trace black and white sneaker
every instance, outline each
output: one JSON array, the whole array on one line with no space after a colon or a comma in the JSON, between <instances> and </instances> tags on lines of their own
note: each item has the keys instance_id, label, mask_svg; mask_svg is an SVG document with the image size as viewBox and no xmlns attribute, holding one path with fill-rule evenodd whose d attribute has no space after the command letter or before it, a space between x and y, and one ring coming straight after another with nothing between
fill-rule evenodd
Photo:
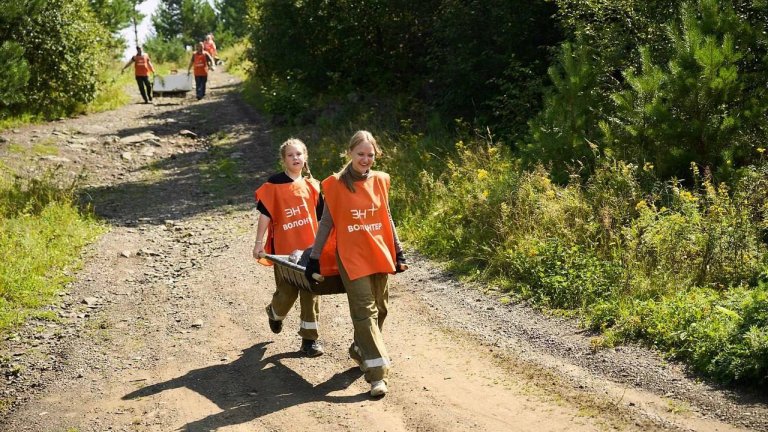
<instances>
[{"instance_id":1,"label":"black and white sneaker","mask_svg":"<svg viewBox=\"0 0 768 432\"><path fill-rule=\"evenodd\" d=\"M319 341L316 340L302 339L302 343L300 351L308 357L316 357L321 355L325 352Z\"/></svg>"}]
</instances>

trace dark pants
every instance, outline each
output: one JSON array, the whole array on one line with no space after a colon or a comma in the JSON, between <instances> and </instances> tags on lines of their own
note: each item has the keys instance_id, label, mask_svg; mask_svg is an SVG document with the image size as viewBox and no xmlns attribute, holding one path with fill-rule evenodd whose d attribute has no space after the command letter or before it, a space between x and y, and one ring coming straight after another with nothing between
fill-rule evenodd
<instances>
[{"instance_id":1,"label":"dark pants","mask_svg":"<svg viewBox=\"0 0 768 432\"><path fill-rule=\"evenodd\" d=\"M149 80L148 76L136 76L136 81L138 85L140 93L145 103L152 100L152 91L151 84Z\"/></svg>"},{"instance_id":2,"label":"dark pants","mask_svg":"<svg viewBox=\"0 0 768 432\"><path fill-rule=\"evenodd\" d=\"M202 99L205 95L206 90L207 76L195 76L196 94L196 96L198 100Z\"/></svg>"}]
</instances>

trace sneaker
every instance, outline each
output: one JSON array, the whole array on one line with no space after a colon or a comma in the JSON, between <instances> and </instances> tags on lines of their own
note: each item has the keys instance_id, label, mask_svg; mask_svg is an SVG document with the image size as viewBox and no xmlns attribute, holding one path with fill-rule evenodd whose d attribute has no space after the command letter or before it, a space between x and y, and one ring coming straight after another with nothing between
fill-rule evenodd
<instances>
[{"instance_id":1,"label":"sneaker","mask_svg":"<svg viewBox=\"0 0 768 432\"><path fill-rule=\"evenodd\" d=\"M270 304L266 307L266 311L268 316L269 326L272 332L276 334L280 333L282 331L283 323L281 320L275 320L271 317L273 317L273 312Z\"/></svg>"},{"instance_id":2,"label":"sneaker","mask_svg":"<svg viewBox=\"0 0 768 432\"><path fill-rule=\"evenodd\" d=\"M358 347L353 343L349 349L349 355L352 360L356 362L359 368L362 372L366 372L368 368L366 368L361 354Z\"/></svg>"},{"instance_id":3,"label":"sneaker","mask_svg":"<svg viewBox=\"0 0 768 432\"><path fill-rule=\"evenodd\" d=\"M316 357L321 355L325 352L319 341L316 340L302 339L302 343L300 351L308 357Z\"/></svg>"},{"instance_id":4,"label":"sneaker","mask_svg":"<svg viewBox=\"0 0 768 432\"><path fill-rule=\"evenodd\" d=\"M371 382L371 386L370 395L374 397L378 397L383 396L388 392L388 389L385 380L379 380Z\"/></svg>"}]
</instances>

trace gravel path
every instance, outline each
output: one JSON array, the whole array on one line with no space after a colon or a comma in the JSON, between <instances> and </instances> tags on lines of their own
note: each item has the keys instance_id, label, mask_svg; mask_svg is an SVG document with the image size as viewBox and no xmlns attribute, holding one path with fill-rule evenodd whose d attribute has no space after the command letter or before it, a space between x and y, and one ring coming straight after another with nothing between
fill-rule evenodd
<instances>
[{"instance_id":1,"label":"gravel path","mask_svg":"<svg viewBox=\"0 0 768 432\"><path fill-rule=\"evenodd\" d=\"M5 163L34 173L57 165L61 176L87 175L85 197L109 226L109 232L85 252L83 267L72 271L73 282L50 309L59 321L31 321L8 336L0 347L0 369L5 376L0 387L0 431L328 430L447 431L460 430L605 430L768 431L768 405L765 397L713 386L688 375L680 365L666 361L651 350L635 346L593 350L592 337L573 321L544 315L524 304L505 304L493 289L460 282L439 265L411 252L410 270L391 279L392 306L384 334L394 362L390 394L380 400L369 399L366 384L345 354L352 331L343 295L322 298L321 334L327 353L311 360L297 354L299 339L291 329L274 336L261 313L273 290L271 270L254 264L250 257L254 220L252 190L274 170L279 137L272 137L269 123L238 98L235 78L217 71L205 100L161 98L153 105L133 104L116 111L0 132L0 155ZM39 156L33 148L42 145L58 148L55 155ZM285 328L295 329L298 313L290 313Z\"/></svg>"}]
</instances>

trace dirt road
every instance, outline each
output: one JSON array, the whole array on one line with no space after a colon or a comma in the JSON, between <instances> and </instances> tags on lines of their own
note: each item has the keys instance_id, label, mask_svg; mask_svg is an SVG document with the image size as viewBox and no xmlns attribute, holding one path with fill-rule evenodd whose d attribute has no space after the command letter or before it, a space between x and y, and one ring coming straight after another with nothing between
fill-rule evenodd
<instances>
[{"instance_id":1,"label":"dirt road","mask_svg":"<svg viewBox=\"0 0 768 432\"><path fill-rule=\"evenodd\" d=\"M460 283L436 265L411 253L411 270L391 278L391 309L384 333L394 364L388 396L377 400L368 397L368 386L345 352L353 332L344 296L323 296L319 329L327 354L312 359L299 356L298 310L288 316L282 334L271 334L263 310L273 292L272 270L255 264L250 256L254 232L253 189L275 170L277 143L286 137L270 136L269 123L239 99L235 78L218 71L212 75L208 96L204 100L159 98L154 105L133 104L116 111L1 132L0 153L5 163L30 169L61 164L61 176L88 172L86 196L111 230L87 251L84 264L53 310L61 317L60 322L31 322L2 342L1 431L467 431L693 430L698 431L768 430L768 412L765 399L709 386L688 377L682 369L639 347L592 351L590 337L569 321L546 317L521 304L502 304L494 293ZM42 145L58 149L44 157L34 150Z\"/></svg>"}]
</instances>

